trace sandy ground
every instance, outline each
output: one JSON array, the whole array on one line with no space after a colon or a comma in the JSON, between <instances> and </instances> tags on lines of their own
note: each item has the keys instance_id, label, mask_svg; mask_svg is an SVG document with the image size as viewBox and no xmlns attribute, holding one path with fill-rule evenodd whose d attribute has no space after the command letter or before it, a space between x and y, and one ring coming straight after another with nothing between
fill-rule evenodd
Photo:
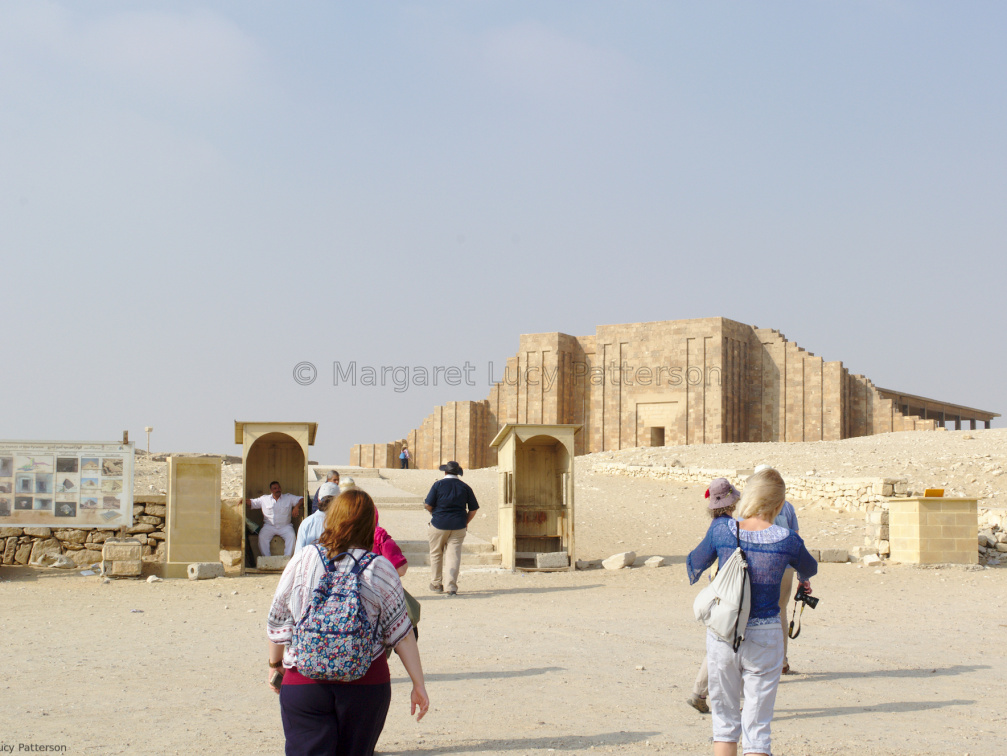
<instances>
[{"instance_id":1,"label":"sandy ground","mask_svg":"<svg viewBox=\"0 0 1007 756\"><path fill-rule=\"evenodd\" d=\"M464 568L457 598L430 594L426 569L412 568L403 582L423 603L420 643L433 708L419 724L408 717L408 681L397 659L392 660L393 702L378 751L386 756L453 754L709 753L710 720L684 704L703 653L703 630L690 616L696 588L688 585L682 562L707 528L700 486L591 474L582 463L576 478L578 556L590 559L625 550L668 556L667 568L533 574ZM28 743L67 745L67 753L124 754L279 754L284 749L277 700L266 684L264 620L277 577L263 575L205 581L116 581L28 568L1 568L0 573L0 628L9 642L0 719L0 747ZM813 582L820 607L804 614L804 633L791 645L790 662L800 673L781 682L774 723L775 754L979 754L999 747L1007 674L1001 643L1007 622L1007 569L825 566ZM872 452L860 449L865 439L840 443L831 471L865 456L883 474L908 460L949 469L965 454L989 454L984 465L1003 465L1007 433L975 430L970 442L953 433L895 434ZM813 468L802 455L820 454L823 444L743 445L668 450L689 467L744 467L766 459L801 475ZM808 546L857 545L862 537L862 518L795 501ZM484 508L471 529L486 538L495 534L495 470L467 472ZM430 471L386 471L394 485L423 494L438 474ZM1000 476L974 474L980 490Z\"/></svg>"}]
</instances>

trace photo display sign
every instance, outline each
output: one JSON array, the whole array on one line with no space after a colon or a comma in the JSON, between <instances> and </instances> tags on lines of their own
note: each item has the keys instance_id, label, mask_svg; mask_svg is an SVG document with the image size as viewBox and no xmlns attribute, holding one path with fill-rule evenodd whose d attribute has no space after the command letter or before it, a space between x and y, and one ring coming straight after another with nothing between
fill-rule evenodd
<instances>
[{"instance_id":1,"label":"photo display sign","mask_svg":"<svg viewBox=\"0 0 1007 756\"><path fill-rule=\"evenodd\" d=\"M0 441L0 526L44 526L65 528L114 527L132 524L134 447L132 443Z\"/></svg>"}]
</instances>

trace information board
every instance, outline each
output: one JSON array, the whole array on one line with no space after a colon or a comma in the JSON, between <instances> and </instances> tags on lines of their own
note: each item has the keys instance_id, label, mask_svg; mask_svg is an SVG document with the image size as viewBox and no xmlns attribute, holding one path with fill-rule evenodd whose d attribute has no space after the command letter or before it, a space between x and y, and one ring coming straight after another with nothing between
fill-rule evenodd
<instances>
[{"instance_id":1,"label":"information board","mask_svg":"<svg viewBox=\"0 0 1007 756\"><path fill-rule=\"evenodd\" d=\"M78 528L132 525L134 448L132 443L0 441L0 526L46 526L64 528Z\"/></svg>"}]
</instances>

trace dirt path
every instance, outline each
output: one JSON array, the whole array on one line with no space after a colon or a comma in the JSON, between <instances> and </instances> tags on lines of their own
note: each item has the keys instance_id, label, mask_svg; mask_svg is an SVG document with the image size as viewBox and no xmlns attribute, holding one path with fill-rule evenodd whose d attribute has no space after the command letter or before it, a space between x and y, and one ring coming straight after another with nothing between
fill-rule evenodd
<instances>
[{"instance_id":1,"label":"dirt path","mask_svg":"<svg viewBox=\"0 0 1007 756\"><path fill-rule=\"evenodd\" d=\"M398 660L393 660L393 703L378 751L386 756L462 754L710 753L710 720L684 704L703 652L703 630L690 617L695 587L688 586L682 562L708 525L702 510L702 487L579 472L576 479L578 552L582 558L601 558L622 550L665 555L673 564L662 568L523 575L475 568L463 570L458 598L430 595L426 570L412 568L403 583L424 603L420 643L433 709L419 725L408 718L408 683ZM277 700L265 684L265 616L277 577L260 576L209 581L112 582L53 571L3 567L0 571L0 629L8 641L0 722L0 744L65 744L70 754L279 754L284 749ZM820 608L805 613L805 632L791 647L790 662L800 673L782 682L774 722L774 752L787 754L979 754L999 747L1007 668L1001 648L1007 621L1007 568L978 569L889 566L882 569L826 564L814 582ZM856 545L862 536L862 518L795 502L809 546ZM485 538L495 535L495 470L466 472L484 507L472 530ZM388 476L399 488L423 494L438 474L427 471L393 471Z\"/></svg>"},{"instance_id":2,"label":"dirt path","mask_svg":"<svg viewBox=\"0 0 1007 756\"><path fill-rule=\"evenodd\" d=\"M379 750L385 755L586 753L707 753L711 721L683 704L702 655L702 633L688 612L695 589L688 586L680 563L667 568L540 574L465 571L458 598L429 595L425 570L412 570L404 582L423 602L421 645L433 708L419 725L408 718L408 683L398 661L393 661L393 703ZM275 754L283 752L277 700L265 685L264 619L276 577L251 577L192 583L185 581L100 583L97 578L21 569L4 571L0 591L4 608L2 630L10 648L3 687L2 742L66 744L68 754L202 753ZM909 567L887 568L880 573L850 565L824 565L815 586L822 599L817 612L805 614L805 632L792 648L791 663L804 674L784 679L779 696L774 730L777 753L958 754L988 750L1002 726L1007 666L998 650L1007 618L997 597L1004 595L1006 570L922 570Z\"/></svg>"}]
</instances>

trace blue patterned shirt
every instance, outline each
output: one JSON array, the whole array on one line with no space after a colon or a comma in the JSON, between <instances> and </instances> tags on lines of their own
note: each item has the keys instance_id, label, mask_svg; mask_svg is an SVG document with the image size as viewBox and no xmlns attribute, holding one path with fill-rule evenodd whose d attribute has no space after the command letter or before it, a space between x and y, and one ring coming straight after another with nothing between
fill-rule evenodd
<instances>
[{"instance_id":1,"label":"blue patterned shirt","mask_svg":"<svg viewBox=\"0 0 1007 756\"><path fill-rule=\"evenodd\" d=\"M794 567L803 581L817 574L818 564L804 546L803 540L797 533L777 525L772 525L766 529L758 531L741 530L741 546L747 557L752 589L752 601L749 626L779 622L779 602L782 578L786 567ZM721 568L737 547L738 524L736 520L721 517L712 522L702 542L688 556L686 562L690 584L694 584L703 572L717 560Z\"/></svg>"}]
</instances>

